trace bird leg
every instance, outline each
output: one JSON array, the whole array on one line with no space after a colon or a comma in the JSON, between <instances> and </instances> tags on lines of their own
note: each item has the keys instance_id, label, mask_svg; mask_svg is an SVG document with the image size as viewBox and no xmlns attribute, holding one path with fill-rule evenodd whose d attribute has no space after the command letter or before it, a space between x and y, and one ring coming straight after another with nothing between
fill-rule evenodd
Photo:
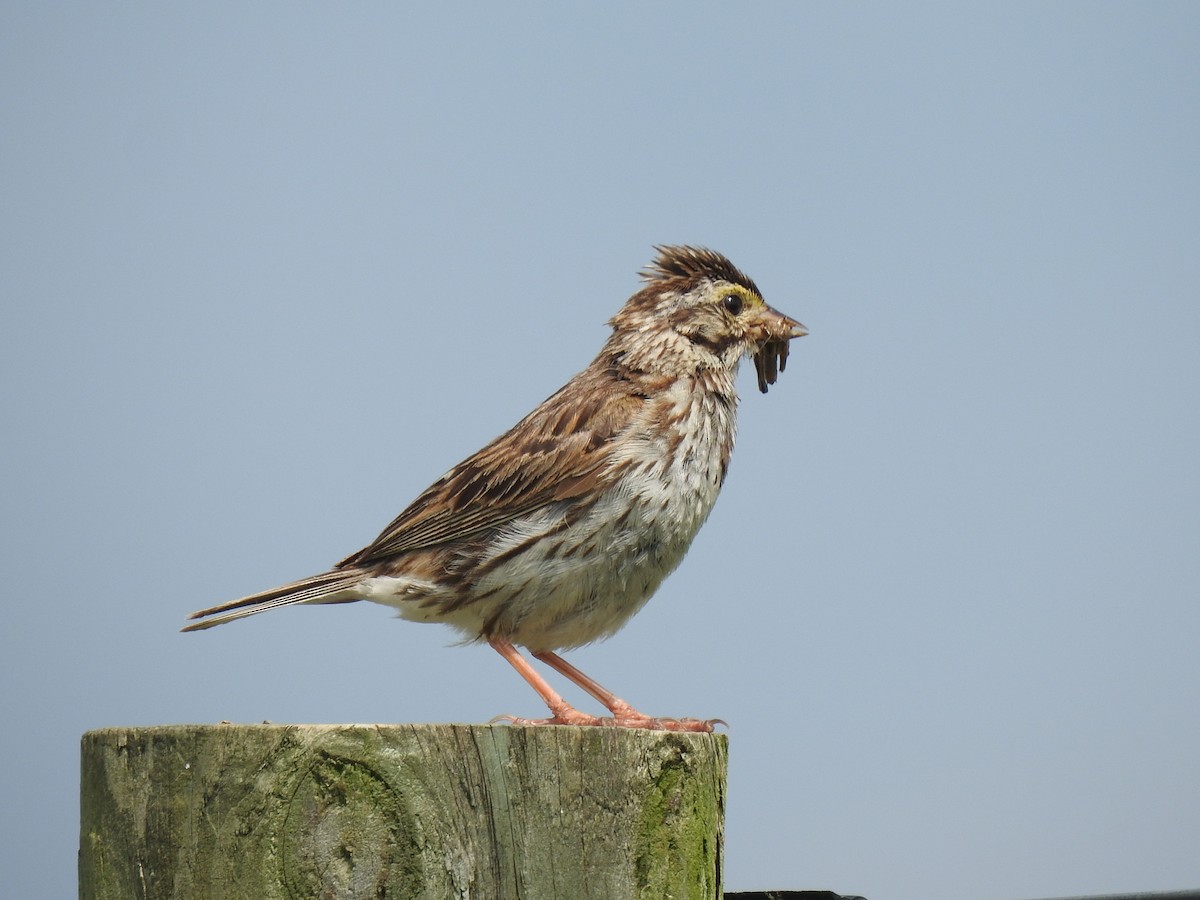
<instances>
[{"instance_id":1,"label":"bird leg","mask_svg":"<svg viewBox=\"0 0 1200 900\"><path fill-rule=\"evenodd\" d=\"M533 656L544 662L584 690L613 713L612 717L595 717L574 709L545 681L507 638L491 637L488 643L508 661L545 702L553 714L552 718L536 720L507 716L497 718L519 725L560 725L605 726L679 731L712 732L714 724L723 720L671 719L659 719L641 713L556 654L548 651L534 652Z\"/></svg>"},{"instance_id":2,"label":"bird leg","mask_svg":"<svg viewBox=\"0 0 1200 900\"><path fill-rule=\"evenodd\" d=\"M555 653L546 651L533 653L534 657L544 662L584 690L613 713L611 724L620 727L680 731L712 732L715 724L727 724L721 719L701 720L690 718L676 719L651 717L643 714Z\"/></svg>"},{"instance_id":3,"label":"bird leg","mask_svg":"<svg viewBox=\"0 0 1200 900\"><path fill-rule=\"evenodd\" d=\"M603 720L579 711L570 706L529 663L520 653L511 642L504 638L494 636L488 638L488 642L522 677L539 695L554 715L548 719L527 719L511 716L498 716L493 722L502 720L516 725L571 725L592 726L604 724Z\"/></svg>"}]
</instances>

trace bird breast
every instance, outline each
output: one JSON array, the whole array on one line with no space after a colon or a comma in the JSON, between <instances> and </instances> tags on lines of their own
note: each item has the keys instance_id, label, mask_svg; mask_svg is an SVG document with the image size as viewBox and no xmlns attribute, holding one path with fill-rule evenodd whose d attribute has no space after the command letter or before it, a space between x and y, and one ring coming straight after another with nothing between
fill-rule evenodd
<instances>
[{"instance_id":1,"label":"bird breast","mask_svg":"<svg viewBox=\"0 0 1200 900\"><path fill-rule=\"evenodd\" d=\"M533 650L562 650L612 636L647 601L668 574L676 568L711 511L725 476L734 438L734 398L683 385L659 395L616 441L607 488L586 500L555 503L521 519L493 542L486 556L505 560L493 569L484 562L485 575L473 586L478 602L460 607L467 620L456 623L465 630L502 635Z\"/></svg>"}]
</instances>

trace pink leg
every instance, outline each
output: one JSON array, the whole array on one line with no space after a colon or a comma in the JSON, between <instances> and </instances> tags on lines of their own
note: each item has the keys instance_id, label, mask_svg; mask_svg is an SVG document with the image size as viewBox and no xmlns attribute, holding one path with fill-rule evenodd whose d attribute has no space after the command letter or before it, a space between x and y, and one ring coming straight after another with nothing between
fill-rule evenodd
<instances>
[{"instance_id":1,"label":"pink leg","mask_svg":"<svg viewBox=\"0 0 1200 900\"><path fill-rule=\"evenodd\" d=\"M650 717L640 712L555 653L545 651L532 653L534 657L550 666L584 690L613 713L612 724L620 727L680 731L712 732L715 724L728 724L719 719L701 720L691 718L675 719Z\"/></svg>"},{"instance_id":2,"label":"pink leg","mask_svg":"<svg viewBox=\"0 0 1200 900\"><path fill-rule=\"evenodd\" d=\"M522 725L598 725L603 724L602 720L574 709L546 682L520 653L509 640L498 637L489 637L488 642L522 677L539 695L553 714L551 718L538 720L526 719L510 716L502 716L492 721L503 720Z\"/></svg>"},{"instance_id":3,"label":"pink leg","mask_svg":"<svg viewBox=\"0 0 1200 900\"><path fill-rule=\"evenodd\" d=\"M539 695L553 714L550 719L527 719L511 716L497 717L517 725L559 725L604 726L682 731L711 732L715 723L722 720L670 719L658 719L643 715L553 652L539 652L533 654L572 681L609 709L614 715L610 718L595 717L574 709L534 669L509 640L492 636L488 642L522 677Z\"/></svg>"}]
</instances>

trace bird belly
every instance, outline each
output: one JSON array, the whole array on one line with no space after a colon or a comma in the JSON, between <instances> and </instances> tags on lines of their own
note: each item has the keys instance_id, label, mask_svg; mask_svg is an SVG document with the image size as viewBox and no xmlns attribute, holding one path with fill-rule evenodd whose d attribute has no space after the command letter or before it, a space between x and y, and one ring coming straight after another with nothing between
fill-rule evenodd
<instances>
[{"instance_id":1,"label":"bird belly","mask_svg":"<svg viewBox=\"0 0 1200 900\"><path fill-rule=\"evenodd\" d=\"M674 521L671 516L646 514L651 511L626 502L620 511L603 509L619 502L615 500L598 507L567 528L530 543L526 549L483 578L477 586L481 611L489 611L484 631L500 634L533 650L567 649L612 636L640 609L682 559L699 525Z\"/></svg>"}]
</instances>

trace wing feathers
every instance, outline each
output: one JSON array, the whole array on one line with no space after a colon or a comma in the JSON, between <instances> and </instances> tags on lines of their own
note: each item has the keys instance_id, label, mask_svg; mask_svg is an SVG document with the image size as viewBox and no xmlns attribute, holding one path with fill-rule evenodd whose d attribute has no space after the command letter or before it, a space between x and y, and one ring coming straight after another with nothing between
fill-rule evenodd
<instances>
[{"instance_id":1,"label":"wing feathers","mask_svg":"<svg viewBox=\"0 0 1200 900\"><path fill-rule=\"evenodd\" d=\"M599 360L502 436L451 470L423 493L383 531L372 544L339 563L338 567L361 566L395 555L485 536L548 504L575 500L595 494L614 474L609 470L613 439L628 428L648 398L633 382L619 378Z\"/></svg>"}]
</instances>

